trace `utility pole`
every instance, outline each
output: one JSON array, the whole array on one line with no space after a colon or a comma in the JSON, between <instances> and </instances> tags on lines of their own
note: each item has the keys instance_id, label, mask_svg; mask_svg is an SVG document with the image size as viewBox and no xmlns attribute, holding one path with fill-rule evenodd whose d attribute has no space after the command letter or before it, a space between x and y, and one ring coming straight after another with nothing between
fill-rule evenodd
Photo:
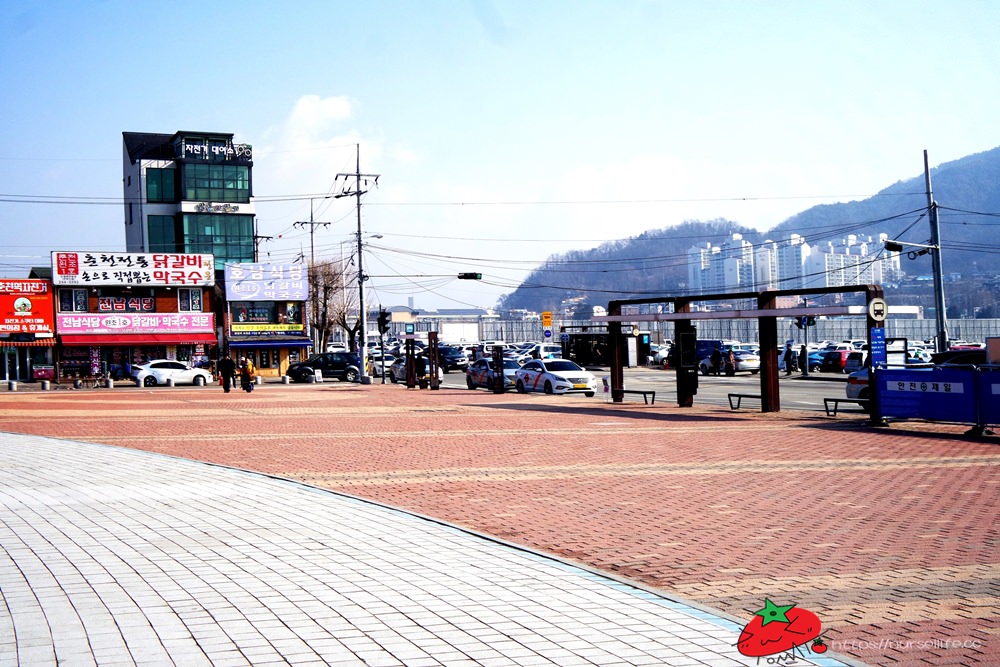
<instances>
[{"instance_id":1,"label":"utility pole","mask_svg":"<svg viewBox=\"0 0 1000 667\"><path fill-rule=\"evenodd\" d=\"M315 271L315 251L314 238L315 228L318 226L328 227L331 223L314 221L313 208L313 198L310 198L310 217L309 221L298 221L292 224L296 227L303 227L309 224L311 254L310 252L310 265L309 270L311 274ZM326 317L324 316L324 321L320 323L319 298L312 299L312 309L311 318L314 343L314 351L319 352L323 352L319 348L321 341L321 331L317 328L317 324L321 324L324 332L327 326ZM317 277L313 275L310 281L311 284L316 284Z\"/></svg>"},{"instance_id":2,"label":"utility pole","mask_svg":"<svg viewBox=\"0 0 1000 667\"><path fill-rule=\"evenodd\" d=\"M360 169L360 144L356 144L356 170L354 174L341 173L336 175L336 180L345 179L344 191L334 197L343 197L352 196L356 197L357 223L357 249L360 329L359 334L359 353L361 365L361 379L363 384L370 382L367 373L367 316L364 298L364 283L367 278L363 270L363 238L361 208L361 198L368 190L362 188L362 179L367 189L370 180L372 186L377 185L379 174L361 174ZM354 177L354 190L350 189L349 179Z\"/></svg>"},{"instance_id":3,"label":"utility pole","mask_svg":"<svg viewBox=\"0 0 1000 667\"><path fill-rule=\"evenodd\" d=\"M254 221L255 229L253 238L254 242L254 262L257 262L259 257L259 247L260 241L267 240L271 240L274 238L271 236L262 236L257 233L257 220Z\"/></svg>"},{"instance_id":4,"label":"utility pole","mask_svg":"<svg viewBox=\"0 0 1000 667\"><path fill-rule=\"evenodd\" d=\"M948 350L948 339L944 292L940 236L937 204L933 198L927 150L924 150L924 160L926 191L931 229L930 245L933 249L932 254L932 261L937 333L936 352L942 352Z\"/></svg>"},{"instance_id":5,"label":"utility pole","mask_svg":"<svg viewBox=\"0 0 1000 667\"><path fill-rule=\"evenodd\" d=\"M309 224L310 230L311 262L311 264L315 265L314 240L315 227L320 226L328 227L331 223L314 221L313 216L313 198L310 198L310 217L309 221L298 221L292 224L296 227L303 227Z\"/></svg>"}]
</instances>

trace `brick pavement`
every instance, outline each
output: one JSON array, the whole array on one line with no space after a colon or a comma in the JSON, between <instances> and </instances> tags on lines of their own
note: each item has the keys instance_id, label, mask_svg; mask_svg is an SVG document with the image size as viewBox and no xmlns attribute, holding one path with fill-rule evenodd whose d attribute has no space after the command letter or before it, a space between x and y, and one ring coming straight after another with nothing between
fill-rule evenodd
<instances>
[{"instance_id":1,"label":"brick pavement","mask_svg":"<svg viewBox=\"0 0 1000 667\"><path fill-rule=\"evenodd\" d=\"M439 518L626 577L747 620L765 597L811 609L821 617L833 649L875 665L1000 665L1000 552L997 541L1000 450L995 439L968 440L963 426L909 422L870 430L855 416L833 418L789 412L767 415L710 408L683 409L668 405L614 405L584 398L504 395L449 389L433 392L378 385L267 385L252 395L222 393L218 388L148 390L131 388L0 395L0 429L120 445L251 469L324 486Z\"/></svg>"}]
</instances>

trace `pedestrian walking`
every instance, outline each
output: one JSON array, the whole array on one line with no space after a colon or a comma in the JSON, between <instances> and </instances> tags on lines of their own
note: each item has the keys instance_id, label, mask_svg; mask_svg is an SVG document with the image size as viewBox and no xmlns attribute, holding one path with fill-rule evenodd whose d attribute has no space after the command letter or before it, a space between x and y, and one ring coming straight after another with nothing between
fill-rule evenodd
<instances>
[{"instance_id":1,"label":"pedestrian walking","mask_svg":"<svg viewBox=\"0 0 1000 667\"><path fill-rule=\"evenodd\" d=\"M785 366L785 375L790 377L795 363L795 354L791 346L791 343L786 343L786 347L784 353L783 358Z\"/></svg>"},{"instance_id":2,"label":"pedestrian walking","mask_svg":"<svg viewBox=\"0 0 1000 667\"><path fill-rule=\"evenodd\" d=\"M734 376L736 369L736 359L734 351L731 346L726 357L726 376Z\"/></svg>"},{"instance_id":3,"label":"pedestrian walking","mask_svg":"<svg viewBox=\"0 0 1000 667\"><path fill-rule=\"evenodd\" d=\"M798 357L798 362L799 368L803 373L807 372L808 368L808 353L806 345L801 345Z\"/></svg>"},{"instance_id":4,"label":"pedestrian walking","mask_svg":"<svg viewBox=\"0 0 1000 667\"><path fill-rule=\"evenodd\" d=\"M230 393L231 389L235 384L237 367L235 362L228 353L219 362L218 367L225 393Z\"/></svg>"},{"instance_id":5,"label":"pedestrian walking","mask_svg":"<svg viewBox=\"0 0 1000 667\"><path fill-rule=\"evenodd\" d=\"M721 353L719 348L714 348L712 352L710 357L711 373L714 375L720 375L720 369L722 361Z\"/></svg>"}]
</instances>

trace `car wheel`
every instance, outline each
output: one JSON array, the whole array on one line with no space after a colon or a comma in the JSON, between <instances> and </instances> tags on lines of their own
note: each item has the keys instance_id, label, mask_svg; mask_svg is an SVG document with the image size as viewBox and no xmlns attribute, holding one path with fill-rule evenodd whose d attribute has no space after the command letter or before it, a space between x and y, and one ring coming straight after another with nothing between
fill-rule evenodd
<instances>
[{"instance_id":1,"label":"car wheel","mask_svg":"<svg viewBox=\"0 0 1000 667\"><path fill-rule=\"evenodd\" d=\"M591 398L595 396L595 393L593 392L585 392L585 396L589 398Z\"/></svg>"},{"instance_id":2,"label":"car wheel","mask_svg":"<svg viewBox=\"0 0 1000 667\"><path fill-rule=\"evenodd\" d=\"M472 378L467 376L467 385L468 389L472 390L476 390L476 385L472 379Z\"/></svg>"},{"instance_id":3,"label":"car wheel","mask_svg":"<svg viewBox=\"0 0 1000 667\"><path fill-rule=\"evenodd\" d=\"M205 386L206 382L206 379L202 376L198 376L194 378L193 384L198 387Z\"/></svg>"},{"instance_id":4,"label":"car wheel","mask_svg":"<svg viewBox=\"0 0 1000 667\"><path fill-rule=\"evenodd\" d=\"M494 389L494 384L492 378L487 378L486 382L485 387L488 391L493 391Z\"/></svg>"},{"instance_id":5,"label":"car wheel","mask_svg":"<svg viewBox=\"0 0 1000 667\"><path fill-rule=\"evenodd\" d=\"M516 389L517 393L521 393L522 394L526 393L526 389L522 381L523 380L518 379L516 383Z\"/></svg>"},{"instance_id":6,"label":"car wheel","mask_svg":"<svg viewBox=\"0 0 1000 667\"><path fill-rule=\"evenodd\" d=\"M553 390L552 386L550 382L546 381L546 382L544 386L544 393L547 394L552 394Z\"/></svg>"},{"instance_id":7,"label":"car wheel","mask_svg":"<svg viewBox=\"0 0 1000 667\"><path fill-rule=\"evenodd\" d=\"M151 376L146 376L143 380L143 386L148 387L153 387L158 385L157 381L155 377Z\"/></svg>"},{"instance_id":8,"label":"car wheel","mask_svg":"<svg viewBox=\"0 0 1000 667\"><path fill-rule=\"evenodd\" d=\"M359 375L358 371L352 368L350 368L345 371L344 379L348 382L352 382L352 383L357 381Z\"/></svg>"},{"instance_id":9,"label":"car wheel","mask_svg":"<svg viewBox=\"0 0 1000 667\"><path fill-rule=\"evenodd\" d=\"M394 373L390 371L388 374L388 379L389 379L391 383L395 384L397 383L397 379Z\"/></svg>"},{"instance_id":10,"label":"car wheel","mask_svg":"<svg viewBox=\"0 0 1000 667\"><path fill-rule=\"evenodd\" d=\"M752 370L749 372L753 375L755 375L759 373L759 370Z\"/></svg>"},{"instance_id":11,"label":"car wheel","mask_svg":"<svg viewBox=\"0 0 1000 667\"><path fill-rule=\"evenodd\" d=\"M708 367L704 366L701 366L700 369L702 375L707 376L709 375L709 371Z\"/></svg>"}]
</instances>

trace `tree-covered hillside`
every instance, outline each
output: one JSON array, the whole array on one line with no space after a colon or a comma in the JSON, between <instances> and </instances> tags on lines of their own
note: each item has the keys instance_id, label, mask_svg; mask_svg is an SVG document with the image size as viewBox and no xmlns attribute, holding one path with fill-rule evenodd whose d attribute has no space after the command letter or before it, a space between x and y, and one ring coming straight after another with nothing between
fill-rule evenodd
<instances>
[{"instance_id":1,"label":"tree-covered hillside","mask_svg":"<svg viewBox=\"0 0 1000 667\"><path fill-rule=\"evenodd\" d=\"M634 238L605 243L596 248L553 256L532 272L516 290L503 296L497 305L501 310L521 308L536 311L555 309L565 299L576 298L582 304L602 305L613 299L684 293L687 286L687 251L694 244L709 242L717 244L738 233L755 245L766 240L782 241L797 233L811 245L839 244L851 234L864 240L884 232L894 239L914 243L929 243L930 231L924 174L893 184L866 200L837 204L816 206L799 213L763 234L727 220L688 221L674 227L648 231ZM944 273L960 273L966 276L1000 274L1000 244L995 236L1000 224L1000 147L944 164L931 171L932 187L939 214ZM929 274L931 267L928 255L911 260L903 259L902 269L910 276Z\"/></svg>"}]
</instances>

